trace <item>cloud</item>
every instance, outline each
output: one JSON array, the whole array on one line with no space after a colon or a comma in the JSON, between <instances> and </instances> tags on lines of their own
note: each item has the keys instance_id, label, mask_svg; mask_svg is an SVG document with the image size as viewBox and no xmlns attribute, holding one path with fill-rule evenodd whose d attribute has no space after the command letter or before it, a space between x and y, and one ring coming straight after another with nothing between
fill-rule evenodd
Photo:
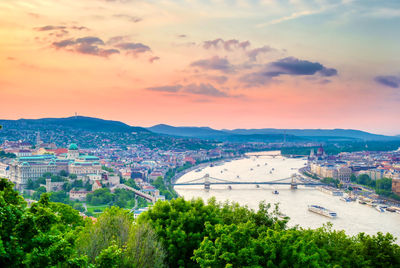
<instances>
[{"instance_id":1,"label":"cloud","mask_svg":"<svg viewBox=\"0 0 400 268\"><path fill-rule=\"evenodd\" d=\"M131 22L137 23L143 20L142 19L142 18L136 16L132 16L127 14L114 14L116 15L112 15L114 16L112 17L125 19Z\"/></svg>"},{"instance_id":2,"label":"cloud","mask_svg":"<svg viewBox=\"0 0 400 268\"><path fill-rule=\"evenodd\" d=\"M226 81L227 83L228 77L224 76L207 76L208 79L213 81L219 84L224 84Z\"/></svg>"},{"instance_id":3,"label":"cloud","mask_svg":"<svg viewBox=\"0 0 400 268\"><path fill-rule=\"evenodd\" d=\"M68 28L65 26L58 26L52 25L48 25L46 26L33 28L38 31L47 31L58 30L62 30Z\"/></svg>"},{"instance_id":4,"label":"cloud","mask_svg":"<svg viewBox=\"0 0 400 268\"><path fill-rule=\"evenodd\" d=\"M151 51L150 47L147 46L141 43L137 43L128 42L124 43L121 43L115 46L118 48L126 51L131 54L135 55L135 56L142 53L149 52Z\"/></svg>"},{"instance_id":5,"label":"cloud","mask_svg":"<svg viewBox=\"0 0 400 268\"><path fill-rule=\"evenodd\" d=\"M55 46L57 48L61 48L73 45L76 43L74 40L70 39L65 39L67 40L62 40L57 42L53 42L53 46Z\"/></svg>"},{"instance_id":6,"label":"cloud","mask_svg":"<svg viewBox=\"0 0 400 268\"><path fill-rule=\"evenodd\" d=\"M114 44L118 43L125 42L131 38L128 36L115 36L110 38L109 38L107 42L106 43L111 45Z\"/></svg>"},{"instance_id":7,"label":"cloud","mask_svg":"<svg viewBox=\"0 0 400 268\"><path fill-rule=\"evenodd\" d=\"M107 57L113 54L118 54L121 52L114 48L103 48L104 44L105 45L103 40L97 37L89 36L80 38L75 39L68 39L59 41L52 44L56 49L65 49L76 52L84 54L96 55L98 56Z\"/></svg>"},{"instance_id":8,"label":"cloud","mask_svg":"<svg viewBox=\"0 0 400 268\"><path fill-rule=\"evenodd\" d=\"M230 97L228 94L220 90L219 90L212 85L208 83L202 83L198 84L192 83L193 84L183 85L178 84L176 85L163 86L155 87L151 87L147 88L147 90L154 91L172 93L186 93L190 94L197 95L212 97Z\"/></svg>"},{"instance_id":9,"label":"cloud","mask_svg":"<svg viewBox=\"0 0 400 268\"><path fill-rule=\"evenodd\" d=\"M302 75L315 75L317 74L323 77L329 77L337 75L337 70L332 68L326 68L321 64L317 62L311 62L306 60L302 60L292 57L287 57L265 65L255 72L249 73L242 76L239 80L247 84L247 86L253 86L266 84L272 81L273 78L283 75L301 76Z\"/></svg>"},{"instance_id":10,"label":"cloud","mask_svg":"<svg viewBox=\"0 0 400 268\"><path fill-rule=\"evenodd\" d=\"M216 70L221 71L226 73L234 71L233 70L234 66L225 58L221 58L217 56L215 56L208 59L199 60L191 63L190 66L194 67L198 67L203 69L206 70Z\"/></svg>"},{"instance_id":11,"label":"cloud","mask_svg":"<svg viewBox=\"0 0 400 268\"><path fill-rule=\"evenodd\" d=\"M258 55L264 53L265 53L276 50L268 46L264 46L262 47L256 48L251 50L247 52L247 55L251 61L256 61Z\"/></svg>"},{"instance_id":12,"label":"cloud","mask_svg":"<svg viewBox=\"0 0 400 268\"><path fill-rule=\"evenodd\" d=\"M321 64L317 62L312 62L305 60L300 60L296 58L292 57L288 57L271 63L267 67L272 71L267 71L266 74L272 76L277 76L286 74L289 75L313 75L319 72L323 76L327 77L337 75L337 70L332 68L326 68Z\"/></svg>"},{"instance_id":13,"label":"cloud","mask_svg":"<svg viewBox=\"0 0 400 268\"><path fill-rule=\"evenodd\" d=\"M199 84L192 84L188 85L183 88L184 92L190 93L198 95L210 96L215 97L227 97L228 95L224 92L220 91L210 84L205 84L201 83Z\"/></svg>"},{"instance_id":14,"label":"cloud","mask_svg":"<svg viewBox=\"0 0 400 268\"><path fill-rule=\"evenodd\" d=\"M146 89L152 91L168 92L172 93L180 91L182 87L182 85L173 85L169 86L165 86L155 87L150 87Z\"/></svg>"},{"instance_id":15,"label":"cloud","mask_svg":"<svg viewBox=\"0 0 400 268\"><path fill-rule=\"evenodd\" d=\"M103 40L97 37L89 36L85 37L76 39L76 43L83 44L91 45L93 44L104 45L104 44Z\"/></svg>"},{"instance_id":16,"label":"cloud","mask_svg":"<svg viewBox=\"0 0 400 268\"><path fill-rule=\"evenodd\" d=\"M224 50L231 51L238 48L245 49L251 45L249 41L245 41L241 42L240 41L235 39L227 40L226 41L220 38L217 38L217 39L205 41L203 44L203 48L207 49L214 48L218 49L219 48L223 48Z\"/></svg>"},{"instance_id":17,"label":"cloud","mask_svg":"<svg viewBox=\"0 0 400 268\"><path fill-rule=\"evenodd\" d=\"M377 76L374 78L375 82L376 82L382 85L393 88L399 88L400 86L400 76L398 77L390 75L388 76Z\"/></svg>"},{"instance_id":18,"label":"cloud","mask_svg":"<svg viewBox=\"0 0 400 268\"><path fill-rule=\"evenodd\" d=\"M158 60L161 58L157 56L153 56L155 57L150 57L149 60L150 63L154 63L153 62Z\"/></svg>"}]
</instances>

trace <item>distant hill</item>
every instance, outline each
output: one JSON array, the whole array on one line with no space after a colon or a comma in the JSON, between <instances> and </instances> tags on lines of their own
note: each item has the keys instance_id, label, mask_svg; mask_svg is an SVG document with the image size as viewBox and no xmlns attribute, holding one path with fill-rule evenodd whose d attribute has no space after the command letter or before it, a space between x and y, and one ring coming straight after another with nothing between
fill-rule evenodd
<instances>
[{"instance_id":1,"label":"distant hill","mask_svg":"<svg viewBox=\"0 0 400 268\"><path fill-rule=\"evenodd\" d=\"M304 137L334 137L351 138L365 140L392 140L398 137L380 135L358 130L348 129L282 129L266 128L264 129L244 129L224 130L225 132L237 134L280 134L284 133L297 136Z\"/></svg>"},{"instance_id":2,"label":"distant hill","mask_svg":"<svg viewBox=\"0 0 400 268\"><path fill-rule=\"evenodd\" d=\"M239 129L229 130L225 129L221 130L217 130L207 127L176 127L164 124L160 124L147 129L153 132L166 135L201 138L214 139L224 141L283 141L285 138L287 142L292 141L308 140L313 141L351 141L362 140L375 141L396 140L400 137L392 136L387 136L374 134L359 130L345 129L275 129L271 128L259 129Z\"/></svg>"},{"instance_id":3,"label":"distant hill","mask_svg":"<svg viewBox=\"0 0 400 268\"><path fill-rule=\"evenodd\" d=\"M150 132L144 128L138 127L133 127L119 121L105 120L97 118L88 117L80 116L73 116L75 117L59 118L26 119L10 120L0 120L0 124L5 128L37 129L39 130L43 129L56 128L68 128L77 130L81 129L83 130L97 132L97 131L104 132Z\"/></svg>"},{"instance_id":4,"label":"distant hill","mask_svg":"<svg viewBox=\"0 0 400 268\"><path fill-rule=\"evenodd\" d=\"M174 136L189 137L196 137L200 138L209 137L220 137L229 135L229 134L222 131L217 130L207 127L176 127L168 125L163 124L159 124L148 128L147 129L151 131L151 132L168 135Z\"/></svg>"}]
</instances>

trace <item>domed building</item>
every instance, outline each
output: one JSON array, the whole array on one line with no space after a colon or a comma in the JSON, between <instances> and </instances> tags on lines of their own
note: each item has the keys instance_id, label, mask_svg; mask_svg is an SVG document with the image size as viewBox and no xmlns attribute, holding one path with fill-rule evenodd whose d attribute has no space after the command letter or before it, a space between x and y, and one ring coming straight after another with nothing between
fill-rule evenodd
<instances>
[{"instance_id":1,"label":"domed building","mask_svg":"<svg viewBox=\"0 0 400 268\"><path fill-rule=\"evenodd\" d=\"M67 158L70 159L75 159L79 157L79 150L78 146L74 143L73 143L69 145L68 149Z\"/></svg>"}]
</instances>

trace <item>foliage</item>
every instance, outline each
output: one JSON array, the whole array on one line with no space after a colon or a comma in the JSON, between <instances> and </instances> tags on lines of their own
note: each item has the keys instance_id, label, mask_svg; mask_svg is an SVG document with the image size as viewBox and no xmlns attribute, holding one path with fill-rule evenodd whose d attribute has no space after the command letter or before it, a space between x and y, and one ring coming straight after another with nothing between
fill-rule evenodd
<instances>
[{"instance_id":1,"label":"foliage","mask_svg":"<svg viewBox=\"0 0 400 268\"><path fill-rule=\"evenodd\" d=\"M395 239L389 234L384 235L379 233L375 236L369 236L362 233L354 237L349 237L342 231L333 231L330 225L314 230L310 229L286 228L286 221L277 220L277 208L270 213L270 206L261 203L260 208L257 212L250 210L246 207L228 203L220 204L211 199L206 205L200 200L186 201L180 198L169 202L157 202L154 207L139 217L139 224L146 222L153 227L167 251L167 264L172 267L396 267L400 265L400 247L394 243Z\"/></svg>"},{"instance_id":2,"label":"foliage","mask_svg":"<svg viewBox=\"0 0 400 268\"><path fill-rule=\"evenodd\" d=\"M43 194L38 202L34 203L28 208L23 200L13 188L13 185L5 179L0 179L0 222L0 266L5 267L40 267L57 266L67 263L75 259L74 240L74 230L83 225L83 221L78 212L67 205L49 202L49 195Z\"/></svg>"},{"instance_id":3,"label":"foliage","mask_svg":"<svg viewBox=\"0 0 400 268\"><path fill-rule=\"evenodd\" d=\"M167 200L172 200L170 199L175 198L178 196L176 192L171 188L173 187L168 187L166 186L162 177L158 177L155 181L153 181L152 185L157 188L160 192L161 195L164 195Z\"/></svg>"},{"instance_id":4,"label":"foliage","mask_svg":"<svg viewBox=\"0 0 400 268\"><path fill-rule=\"evenodd\" d=\"M335 179L328 177L324 178L321 181L321 182L332 185L336 187L339 187L340 183L340 180L339 179Z\"/></svg>"},{"instance_id":5,"label":"foliage","mask_svg":"<svg viewBox=\"0 0 400 268\"><path fill-rule=\"evenodd\" d=\"M112 200L112 195L109 189L107 188L102 188L96 190L92 193L87 194L86 201L91 205L102 205L110 203Z\"/></svg>"},{"instance_id":6,"label":"foliage","mask_svg":"<svg viewBox=\"0 0 400 268\"><path fill-rule=\"evenodd\" d=\"M0 150L0 158L16 158L16 155L13 153L8 153L2 150Z\"/></svg>"},{"instance_id":7,"label":"foliage","mask_svg":"<svg viewBox=\"0 0 400 268\"><path fill-rule=\"evenodd\" d=\"M90 262L95 263L99 267L163 267L163 262L165 253L154 232L148 224L138 225L134 224L132 215L120 208L113 207L106 209L95 224L88 222L84 229L79 234L77 244L77 249L80 254L88 256Z\"/></svg>"},{"instance_id":8,"label":"foliage","mask_svg":"<svg viewBox=\"0 0 400 268\"><path fill-rule=\"evenodd\" d=\"M172 267L195 267L198 265L191 259L194 250L198 248L203 239L209 235L206 223L213 225L218 224L234 224L243 223L250 221L258 227L263 226L271 226L276 225L281 228L285 227L285 222L278 221L276 217L270 216L268 213L269 205L261 204L258 212L254 212L246 207L241 207L237 204L223 203L225 204L216 203L215 199L210 199L207 205L201 199L186 201L181 198L163 202L159 201L148 211L142 214L139 218L139 223L147 222L153 227L160 240L168 251L167 264Z\"/></svg>"}]
</instances>

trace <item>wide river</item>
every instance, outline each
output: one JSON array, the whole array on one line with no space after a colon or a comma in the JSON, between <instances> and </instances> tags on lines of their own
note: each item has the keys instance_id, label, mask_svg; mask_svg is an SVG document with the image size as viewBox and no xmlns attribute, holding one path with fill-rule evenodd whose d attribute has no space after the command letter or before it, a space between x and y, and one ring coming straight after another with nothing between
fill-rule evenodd
<instances>
[{"instance_id":1,"label":"wide river","mask_svg":"<svg viewBox=\"0 0 400 268\"><path fill-rule=\"evenodd\" d=\"M400 240L400 214L388 212L381 213L373 208L354 202L345 203L337 197L322 192L312 187L299 186L298 190L291 190L289 185L260 185L260 189L253 185L232 185L230 190L226 185L211 185L211 189L207 191L203 186L176 186L175 190L186 199L199 198L206 200L213 196L219 201L234 201L253 209L257 209L260 201L265 201L272 204L279 203L280 211L290 217L289 226L297 225L308 228L317 228L328 222L332 223L334 229L345 230L347 234L353 235L362 232L369 234L384 233L389 232ZM205 168L187 173L178 179L177 184L203 177L206 173L215 178L232 181L271 181L283 178L288 178L300 168L305 166L307 160L280 157L279 152L267 152L260 156L251 156L247 158L236 160L219 165ZM337 218L332 219L308 211L307 206L311 204L319 205L337 212ZM279 191L278 195L271 193L275 189Z\"/></svg>"}]
</instances>

